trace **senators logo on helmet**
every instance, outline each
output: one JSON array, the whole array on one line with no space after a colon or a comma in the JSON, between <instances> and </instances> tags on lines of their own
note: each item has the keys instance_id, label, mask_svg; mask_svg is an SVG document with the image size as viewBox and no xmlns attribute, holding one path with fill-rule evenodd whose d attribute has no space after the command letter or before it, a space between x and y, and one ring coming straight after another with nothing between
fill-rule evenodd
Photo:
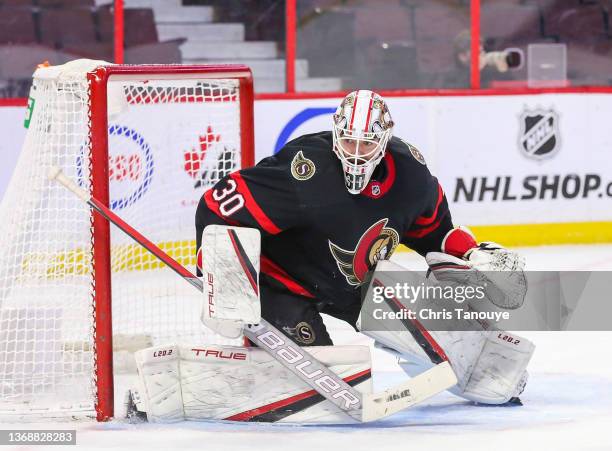
<instances>
[{"instance_id":1,"label":"senators logo on helmet","mask_svg":"<svg viewBox=\"0 0 612 451\"><path fill-rule=\"evenodd\" d=\"M374 268L374 267L379 260L386 260L392 255L399 243L399 235L397 231L392 228L385 227L389 218L384 218L372 225L361 237L357 245L353 251L346 250L329 241L330 252L334 258L341 273L346 277L347 283L354 286L360 285L365 279L367 272Z\"/></svg>"}]
</instances>

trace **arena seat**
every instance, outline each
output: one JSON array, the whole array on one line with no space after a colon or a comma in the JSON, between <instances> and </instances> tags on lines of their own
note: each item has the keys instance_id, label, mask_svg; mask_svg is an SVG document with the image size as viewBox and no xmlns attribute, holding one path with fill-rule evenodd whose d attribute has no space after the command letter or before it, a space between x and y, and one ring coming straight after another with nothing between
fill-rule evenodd
<instances>
[{"instance_id":1,"label":"arena seat","mask_svg":"<svg viewBox=\"0 0 612 451\"><path fill-rule=\"evenodd\" d=\"M32 11L28 8L0 7L0 44L22 44L35 43L37 40L34 21Z\"/></svg>"},{"instance_id":2,"label":"arena seat","mask_svg":"<svg viewBox=\"0 0 612 451\"><path fill-rule=\"evenodd\" d=\"M124 19L125 25L124 38L125 46L128 47L132 46L159 42L157 30L154 18L153 10L149 8L128 8L124 10Z\"/></svg>"},{"instance_id":3,"label":"arena seat","mask_svg":"<svg viewBox=\"0 0 612 451\"><path fill-rule=\"evenodd\" d=\"M416 51L414 44L401 41L389 42L382 50L380 60L381 67L385 67L385 71L380 71L376 74L378 86L384 89L418 88L420 85L420 74L418 70Z\"/></svg>"},{"instance_id":4,"label":"arena seat","mask_svg":"<svg viewBox=\"0 0 612 451\"><path fill-rule=\"evenodd\" d=\"M97 8L96 12L97 20L97 28L99 37L102 42L114 42L114 17L113 10L111 5L105 5Z\"/></svg>"},{"instance_id":5,"label":"arena seat","mask_svg":"<svg viewBox=\"0 0 612 451\"><path fill-rule=\"evenodd\" d=\"M124 22L125 26L124 35L124 45L128 47L159 42L157 30L154 19L154 13L152 9L148 8L126 8L124 11ZM98 22L98 28L100 37L103 42L112 42L114 38L114 18L111 6L103 6L98 8L97 12Z\"/></svg>"},{"instance_id":6,"label":"arena seat","mask_svg":"<svg viewBox=\"0 0 612 451\"><path fill-rule=\"evenodd\" d=\"M37 0L37 5L44 8L59 8L63 9L78 8L94 8L95 4L94 0Z\"/></svg>"},{"instance_id":7,"label":"arena seat","mask_svg":"<svg viewBox=\"0 0 612 451\"><path fill-rule=\"evenodd\" d=\"M448 39L450 43L457 34L463 30L468 28L470 23L469 8L457 6L443 6L433 3L414 8L415 20L415 32L417 41L425 39Z\"/></svg>"},{"instance_id":8,"label":"arena seat","mask_svg":"<svg viewBox=\"0 0 612 451\"><path fill-rule=\"evenodd\" d=\"M74 54L81 58L100 59L107 61L113 61L114 57L114 48L112 43L98 42L88 42L83 44L75 43L69 44L63 47L62 50L68 53Z\"/></svg>"},{"instance_id":9,"label":"arena seat","mask_svg":"<svg viewBox=\"0 0 612 451\"><path fill-rule=\"evenodd\" d=\"M6 85L1 94L7 97L27 97L31 81L32 73L41 62L48 61L52 64L61 64L79 57L76 55L53 49L48 47L35 44L12 44L10 45L0 45L0 82L4 81Z\"/></svg>"},{"instance_id":10,"label":"arena seat","mask_svg":"<svg viewBox=\"0 0 612 451\"><path fill-rule=\"evenodd\" d=\"M544 14L544 31L547 36L554 36L563 41L567 40L580 41L590 41L595 37L600 37L606 34L606 23L603 9L598 3L591 5L583 5L574 8L554 10Z\"/></svg>"},{"instance_id":11,"label":"arena seat","mask_svg":"<svg viewBox=\"0 0 612 451\"><path fill-rule=\"evenodd\" d=\"M431 74L438 74L446 72L450 70L454 67L454 54L452 41L438 39L419 42L416 48L417 52L417 63L419 71Z\"/></svg>"},{"instance_id":12,"label":"arena seat","mask_svg":"<svg viewBox=\"0 0 612 451\"><path fill-rule=\"evenodd\" d=\"M95 26L92 13L89 9L41 9L39 14L41 43L52 47L61 48L68 46L81 46L97 42Z\"/></svg>"},{"instance_id":13,"label":"arena seat","mask_svg":"<svg viewBox=\"0 0 612 451\"><path fill-rule=\"evenodd\" d=\"M568 76L572 81L572 84L584 85L585 84L596 84L605 85L610 84L612 77L612 42L608 39L604 38L594 40L590 42L573 42L568 45L567 52Z\"/></svg>"},{"instance_id":14,"label":"arena seat","mask_svg":"<svg viewBox=\"0 0 612 451\"><path fill-rule=\"evenodd\" d=\"M425 4L414 9L415 25L415 35L417 50L417 60L419 71L428 75L422 79L434 80L434 74L440 74L453 69L454 65L454 57L453 42L458 33L470 27L469 8L460 5L450 6L443 6L435 4Z\"/></svg>"},{"instance_id":15,"label":"arena seat","mask_svg":"<svg viewBox=\"0 0 612 451\"><path fill-rule=\"evenodd\" d=\"M0 0L0 7L24 7L29 8L35 5L35 0Z\"/></svg>"},{"instance_id":16,"label":"arena seat","mask_svg":"<svg viewBox=\"0 0 612 451\"><path fill-rule=\"evenodd\" d=\"M482 36L496 48L518 42L528 42L537 39L542 35L540 25L540 14L539 9L536 5L504 3L486 3L482 5L481 14L481 30Z\"/></svg>"},{"instance_id":17,"label":"arena seat","mask_svg":"<svg viewBox=\"0 0 612 451\"><path fill-rule=\"evenodd\" d=\"M415 37L415 32L413 26L412 8L404 7L391 2L388 4L381 4L379 8L374 9L370 6L366 7L358 7L354 9L355 17L355 38L358 42L363 39L375 39L378 41L414 41Z\"/></svg>"},{"instance_id":18,"label":"arena seat","mask_svg":"<svg viewBox=\"0 0 612 451\"><path fill-rule=\"evenodd\" d=\"M334 8L321 13L316 19L308 22L299 29L297 54L298 58L309 59L309 73L314 77L348 76L355 75L355 62L358 45L355 39L355 14L352 9Z\"/></svg>"},{"instance_id":19,"label":"arena seat","mask_svg":"<svg viewBox=\"0 0 612 451\"><path fill-rule=\"evenodd\" d=\"M160 64L166 64L181 63L181 54L178 43L175 41L165 41L167 42L162 42L139 45L126 48L124 58L126 64L149 64L153 63Z\"/></svg>"}]
</instances>

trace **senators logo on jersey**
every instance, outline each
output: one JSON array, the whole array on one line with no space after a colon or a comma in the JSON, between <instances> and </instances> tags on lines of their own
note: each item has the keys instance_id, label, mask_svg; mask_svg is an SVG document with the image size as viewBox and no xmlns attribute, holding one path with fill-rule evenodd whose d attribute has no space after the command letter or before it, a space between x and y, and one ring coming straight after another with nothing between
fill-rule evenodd
<instances>
[{"instance_id":1,"label":"senators logo on jersey","mask_svg":"<svg viewBox=\"0 0 612 451\"><path fill-rule=\"evenodd\" d=\"M291 166L291 173L294 178L301 181L308 180L315 174L316 168L312 160L309 159L304 156L302 151L300 150L295 156L292 161Z\"/></svg>"},{"instance_id":2,"label":"senators logo on jersey","mask_svg":"<svg viewBox=\"0 0 612 451\"><path fill-rule=\"evenodd\" d=\"M350 285L357 286L363 282L368 271L374 268L374 267L379 260L388 259L393 253L399 243L399 235L397 231L391 228L385 228L389 218L384 218L372 225L361 237L356 247L352 252L341 248L330 241L329 242L330 251L336 262L339 269Z\"/></svg>"}]
</instances>

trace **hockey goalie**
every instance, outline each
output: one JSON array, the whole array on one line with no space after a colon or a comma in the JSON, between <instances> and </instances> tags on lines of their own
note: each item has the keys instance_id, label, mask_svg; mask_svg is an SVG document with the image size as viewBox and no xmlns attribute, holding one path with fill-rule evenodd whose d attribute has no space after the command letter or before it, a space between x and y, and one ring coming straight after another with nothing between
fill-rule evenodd
<instances>
[{"instance_id":1,"label":"hockey goalie","mask_svg":"<svg viewBox=\"0 0 612 451\"><path fill-rule=\"evenodd\" d=\"M195 217L199 272L205 289L201 322L225 337L240 337L243 328L264 318L362 393L372 392L369 348L354 346L334 346L322 318L321 313L340 319L359 330L360 288L367 283L378 262L388 260L401 243L424 256L434 282L465 283L474 273L492 271L501 274L489 283L489 301L503 309L519 308L525 296L524 261L520 255L492 242L478 243L467 229L454 226L443 189L429 171L423 156L414 146L392 135L393 122L385 100L374 92L360 89L345 96L333 117L332 131L306 135L289 142L275 155L264 159L255 166L231 173L205 192L199 203ZM341 422L353 420L277 362L256 343L245 346L168 346L142 350L136 354L141 388L131 395L132 412L145 412L150 421L217 419L252 421L289 421L298 423ZM413 377L446 360L457 377L450 391L473 402L489 404L517 403L527 380L526 368L535 347L528 340L511 334L513 340L501 339L498 331L484 329L476 332L431 332L418 336L408 330L362 332L374 339L376 346L396 355L405 373Z\"/></svg>"}]
</instances>

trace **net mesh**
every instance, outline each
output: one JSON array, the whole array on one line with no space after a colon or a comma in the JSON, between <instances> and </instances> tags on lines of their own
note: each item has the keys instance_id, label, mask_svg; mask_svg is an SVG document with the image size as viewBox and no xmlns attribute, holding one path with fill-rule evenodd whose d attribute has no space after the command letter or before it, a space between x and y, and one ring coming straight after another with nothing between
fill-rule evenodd
<instances>
[{"instance_id":1,"label":"net mesh","mask_svg":"<svg viewBox=\"0 0 612 451\"><path fill-rule=\"evenodd\" d=\"M60 166L66 175L88 190L91 182L90 157L90 87L83 72L79 77L56 77L39 70L34 80L29 103L28 130L21 156L0 208L0 418L9 415L94 415L95 381L91 214L88 207L62 186L46 178L50 166ZM189 269L195 269L195 210L202 193L222 176L240 167L240 93L237 80L181 79L150 80L151 75L127 81L108 79L110 208ZM215 336L199 323L201 295L113 226L111 232L113 328L118 353L123 344L203 343L227 341Z\"/></svg>"}]
</instances>

